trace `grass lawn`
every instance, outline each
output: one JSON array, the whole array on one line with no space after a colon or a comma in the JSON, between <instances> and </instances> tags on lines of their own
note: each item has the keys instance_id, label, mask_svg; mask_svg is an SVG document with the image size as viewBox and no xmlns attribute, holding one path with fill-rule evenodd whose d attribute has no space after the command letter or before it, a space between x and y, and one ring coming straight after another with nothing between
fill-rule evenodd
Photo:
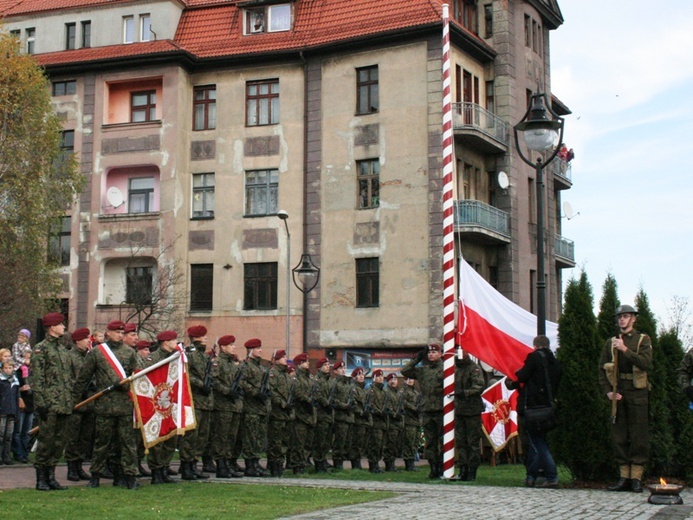
<instances>
[{"instance_id":1,"label":"grass lawn","mask_svg":"<svg viewBox=\"0 0 693 520\"><path fill-rule=\"evenodd\" d=\"M288 486L240 485L213 483L183 483L174 485L142 486L137 492L105 485L97 489L87 489L83 487L72 487L65 491L39 492L32 490L0 491L0 502L2 506L1 518L22 518L34 520L56 520L127 519L131 520L152 519L213 519L224 518L258 520L275 518L339 506L366 502L393 497L395 493L295 487Z\"/></svg>"}]
</instances>

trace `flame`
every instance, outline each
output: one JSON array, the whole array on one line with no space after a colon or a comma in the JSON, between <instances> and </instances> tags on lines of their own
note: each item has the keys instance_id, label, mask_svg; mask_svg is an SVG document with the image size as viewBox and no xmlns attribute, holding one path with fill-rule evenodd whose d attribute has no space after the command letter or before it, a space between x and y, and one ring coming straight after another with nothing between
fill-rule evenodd
<instances>
[{"instance_id":1,"label":"flame","mask_svg":"<svg viewBox=\"0 0 693 520\"><path fill-rule=\"evenodd\" d=\"M667 483L664 479L660 477L660 483L662 486L666 486L667 484Z\"/></svg>"}]
</instances>

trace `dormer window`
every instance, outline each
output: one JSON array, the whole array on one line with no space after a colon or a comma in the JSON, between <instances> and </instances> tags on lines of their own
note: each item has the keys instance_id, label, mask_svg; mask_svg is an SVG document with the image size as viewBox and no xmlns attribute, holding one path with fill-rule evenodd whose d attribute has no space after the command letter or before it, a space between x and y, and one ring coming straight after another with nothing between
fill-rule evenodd
<instances>
[{"instance_id":1,"label":"dormer window","mask_svg":"<svg viewBox=\"0 0 693 520\"><path fill-rule=\"evenodd\" d=\"M280 4L247 8L244 11L245 20L244 33L246 35L272 32L289 31L291 28L291 4L290 3Z\"/></svg>"}]
</instances>

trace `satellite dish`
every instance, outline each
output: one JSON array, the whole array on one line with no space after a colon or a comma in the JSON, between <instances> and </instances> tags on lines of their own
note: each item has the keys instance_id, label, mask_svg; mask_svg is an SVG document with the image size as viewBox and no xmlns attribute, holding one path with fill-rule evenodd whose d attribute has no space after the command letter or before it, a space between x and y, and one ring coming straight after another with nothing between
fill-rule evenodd
<instances>
[{"instance_id":1,"label":"satellite dish","mask_svg":"<svg viewBox=\"0 0 693 520\"><path fill-rule=\"evenodd\" d=\"M110 187L107 191L106 198L109 203L113 208L117 208L124 203L124 198L122 193L119 188L115 187Z\"/></svg>"},{"instance_id":2,"label":"satellite dish","mask_svg":"<svg viewBox=\"0 0 693 520\"><path fill-rule=\"evenodd\" d=\"M562 207L564 216L569 220L574 219L577 215L581 214L579 212L576 214L573 209L571 204L567 201L564 201Z\"/></svg>"},{"instance_id":3,"label":"satellite dish","mask_svg":"<svg viewBox=\"0 0 693 520\"><path fill-rule=\"evenodd\" d=\"M509 186L510 185L509 180L507 174L503 171L502 171L498 173L497 180L498 184L501 189L506 190Z\"/></svg>"}]
</instances>

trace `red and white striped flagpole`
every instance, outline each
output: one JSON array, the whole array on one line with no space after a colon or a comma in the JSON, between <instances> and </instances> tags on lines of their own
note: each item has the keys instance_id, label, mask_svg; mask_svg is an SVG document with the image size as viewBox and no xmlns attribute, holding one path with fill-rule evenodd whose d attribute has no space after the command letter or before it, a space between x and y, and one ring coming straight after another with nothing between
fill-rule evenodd
<instances>
[{"instance_id":1,"label":"red and white striped flagpole","mask_svg":"<svg viewBox=\"0 0 693 520\"><path fill-rule=\"evenodd\" d=\"M454 224L453 201L453 142L450 63L449 8L448 4L443 4L443 64L442 68L443 86L443 285L444 379L443 452L443 478L448 479L454 477L455 434L454 399L455 375L454 352Z\"/></svg>"}]
</instances>

